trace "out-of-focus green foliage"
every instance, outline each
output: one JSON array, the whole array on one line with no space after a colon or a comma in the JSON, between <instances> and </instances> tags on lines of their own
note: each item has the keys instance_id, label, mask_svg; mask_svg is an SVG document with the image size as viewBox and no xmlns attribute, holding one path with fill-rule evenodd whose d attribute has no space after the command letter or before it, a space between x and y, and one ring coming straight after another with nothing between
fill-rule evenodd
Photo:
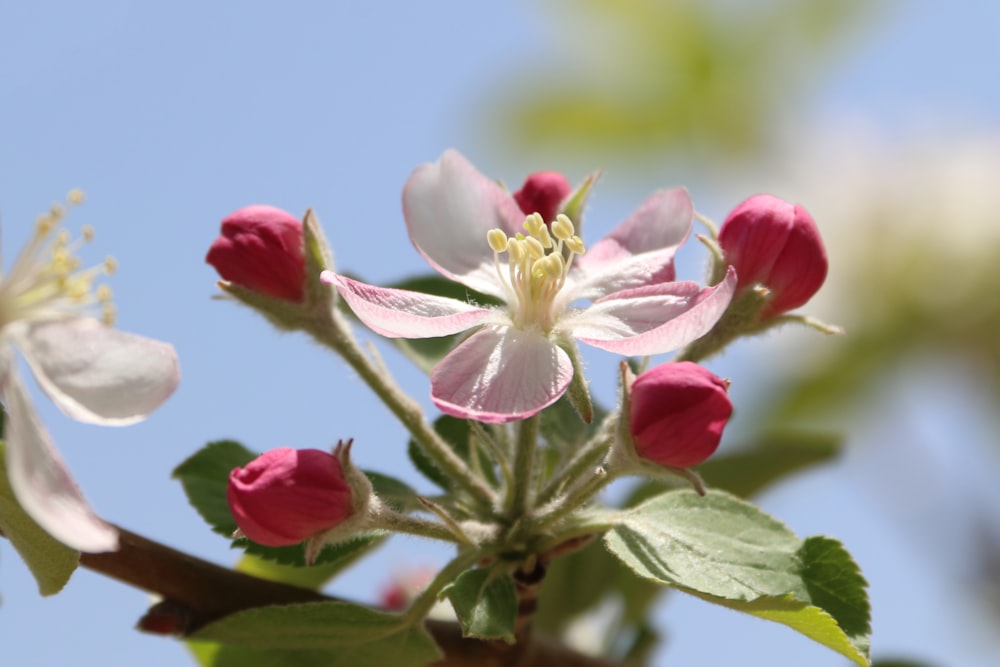
<instances>
[{"instance_id":1,"label":"out-of-focus green foliage","mask_svg":"<svg viewBox=\"0 0 1000 667\"><path fill-rule=\"evenodd\" d=\"M797 100L835 46L843 46L848 29L858 27L860 17L883 4L856 0L764 0L740 3L697 0L553 0L548 3L566 48L558 62L530 61L515 76L516 86L502 86L496 108L504 143L512 139L525 148L547 145L561 151L598 148L605 152L652 155L668 150L710 150L742 155L758 148L790 102Z\"/></svg>"}]
</instances>

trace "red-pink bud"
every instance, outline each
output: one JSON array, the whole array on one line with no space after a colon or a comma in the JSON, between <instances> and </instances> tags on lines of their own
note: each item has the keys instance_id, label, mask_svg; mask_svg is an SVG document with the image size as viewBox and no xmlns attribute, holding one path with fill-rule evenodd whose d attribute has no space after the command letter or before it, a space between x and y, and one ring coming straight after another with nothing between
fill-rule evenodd
<instances>
[{"instance_id":1,"label":"red-pink bud","mask_svg":"<svg viewBox=\"0 0 1000 667\"><path fill-rule=\"evenodd\" d=\"M304 299L306 281L302 222L294 216L280 209L264 205L252 205L235 211L222 221L221 234L213 243L206 257L206 262L212 265L223 279L252 290L277 298L298 302Z\"/></svg>"},{"instance_id":2,"label":"red-pink bud","mask_svg":"<svg viewBox=\"0 0 1000 667\"><path fill-rule=\"evenodd\" d=\"M340 459L328 452L312 449L298 450L285 447L268 451L241 468L236 468L230 473L227 495L229 506L239 528L250 540L266 546L285 546L302 542L340 524L353 513L351 493Z\"/></svg>"},{"instance_id":3,"label":"red-pink bud","mask_svg":"<svg viewBox=\"0 0 1000 667\"><path fill-rule=\"evenodd\" d=\"M728 383L697 364L689 362L662 364L638 376L632 384L630 398L630 430L638 456L656 463L679 468L694 466L706 460L717 449L724 427L732 412L732 404L727 394Z\"/></svg>"},{"instance_id":4,"label":"red-pink bud","mask_svg":"<svg viewBox=\"0 0 1000 667\"><path fill-rule=\"evenodd\" d=\"M521 188L513 194L514 199L524 214L529 215L538 212L546 223L554 221L562 203L572 191L572 186L563 174L556 172L538 172L528 176Z\"/></svg>"},{"instance_id":5,"label":"red-pink bud","mask_svg":"<svg viewBox=\"0 0 1000 667\"><path fill-rule=\"evenodd\" d=\"M818 290L824 282L828 268L826 252L816 224L804 208L770 195L762 194L751 197L736 207L728 216L721 227L718 240L728 262L736 268L739 288L759 283L771 290L771 296L764 312L766 316L779 314L796 308L806 303Z\"/></svg>"}]
</instances>

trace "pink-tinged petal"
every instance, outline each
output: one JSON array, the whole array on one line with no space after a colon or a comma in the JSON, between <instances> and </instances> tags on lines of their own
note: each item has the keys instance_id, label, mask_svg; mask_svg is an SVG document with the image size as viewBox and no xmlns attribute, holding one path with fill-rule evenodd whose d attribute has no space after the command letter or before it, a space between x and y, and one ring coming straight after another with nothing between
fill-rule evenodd
<instances>
[{"instance_id":1,"label":"pink-tinged petal","mask_svg":"<svg viewBox=\"0 0 1000 667\"><path fill-rule=\"evenodd\" d=\"M77 420L106 425L123 425L142 420L168 398L176 388L180 377L177 357L172 345L108 327L90 317L70 317L61 319L29 324L17 332L17 344L30 366L40 386L64 413Z\"/></svg>"},{"instance_id":2,"label":"pink-tinged petal","mask_svg":"<svg viewBox=\"0 0 1000 667\"><path fill-rule=\"evenodd\" d=\"M577 338L583 342L608 351L630 356L643 356L663 353L683 346L708 333L726 310L735 290L737 281L735 271L730 267L725 279L717 285L705 289L690 281L652 285L613 294L595 303L585 311L566 320L564 326Z\"/></svg>"},{"instance_id":3,"label":"pink-tinged petal","mask_svg":"<svg viewBox=\"0 0 1000 667\"><path fill-rule=\"evenodd\" d=\"M328 284L333 284L360 320L373 331L387 337L398 338L423 338L444 336L464 331L496 317L494 311L476 306L454 299L412 291L372 286L325 270L321 275L321 280Z\"/></svg>"},{"instance_id":4,"label":"pink-tinged petal","mask_svg":"<svg viewBox=\"0 0 1000 667\"><path fill-rule=\"evenodd\" d=\"M448 354L434 369L431 375L432 399L439 409L449 415L490 423L503 423L530 417L554 402L566 391L573 374L572 363L566 353L540 333L519 330L512 327L492 326L480 330Z\"/></svg>"},{"instance_id":5,"label":"pink-tinged petal","mask_svg":"<svg viewBox=\"0 0 1000 667\"><path fill-rule=\"evenodd\" d=\"M478 171L469 161L456 151L448 150L436 163L420 165L409 177L403 189L403 211L411 240L418 251L434 268L447 277L483 293L503 298L506 294L496 275L493 263L493 253L487 242L487 231L499 227L509 236L521 230L525 217L512 197L495 182Z\"/></svg>"},{"instance_id":6,"label":"pink-tinged petal","mask_svg":"<svg viewBox=\"0 0 1000 667\"><path fill-rule=\"evenodd\" d=\"M71 548L86 552L104 552L118 549L118 531L98 518L87 503L37 416L23 387L14 373L13 360L8 358L2 392L8 413L4 433L7 467L11 485L18 501L26 512L48 533Z\"/></svg>"},{"instance_id":7,"label":"pink-tinged petal","mask_svg":"<svg viewBox=\"0 0 1000 667\"><path fill-rule=\"evenodd\" d=\"M692 227L694 211L690 197L684 187L656 191L649 197L624 221L607 236L588 249L586 253L575 261L577 290L582 297L593 298L630 288L673 280L675 276L673 261L676 250L687 240Z\"/></svg>"}]
</instances>

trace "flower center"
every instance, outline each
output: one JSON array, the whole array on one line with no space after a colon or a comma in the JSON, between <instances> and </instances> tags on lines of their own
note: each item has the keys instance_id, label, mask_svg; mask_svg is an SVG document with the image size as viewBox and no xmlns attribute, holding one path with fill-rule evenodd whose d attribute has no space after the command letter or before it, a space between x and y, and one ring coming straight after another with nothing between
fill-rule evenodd
<instances>
[{"instance_id":1,"label":"flower center","mask_svg":"<svg viewBox=\"0 0 1000 667\"><path fill-rule=\"evenodd\" d=\"M559 214L550 229L537 212L527 217L523 225L525 232L509 238L500 228L488 231L487 239L494 254L494 262L500 282L510 287L513 324L522 329L536 325L547 333L551 331L557 315L554 306L555 298L564 284L575 255L581 255L586 251L582 239L576 235L574 225L566 215ZM508 271L505 277L498 257L505 251L508 256Z\"/></svg>"},{"instance_id":2,"label":"flower center","mask_svg":"<svg viewBox=\"0 0 1000 667\"><path fill-rule=\"evenodd\" d=\"M18 320L40 319L75 314L94 305L100 307L102 321L109 325L114 322L115 312L110 288L104 284L96 284L97 277L113 273L116 267L115 259L108 257L100 264L83 268L77 250L94 239L94 230L88 226L83 227L80 238L73 239L68 230L60 227L67 207L55 203L50 210L37 218L32 238L16 259L10 272L0 280L0 327ZM67 197L67 205L75 205L83 202L83 192L74 189Z\"/></svg>"}]
</instances>

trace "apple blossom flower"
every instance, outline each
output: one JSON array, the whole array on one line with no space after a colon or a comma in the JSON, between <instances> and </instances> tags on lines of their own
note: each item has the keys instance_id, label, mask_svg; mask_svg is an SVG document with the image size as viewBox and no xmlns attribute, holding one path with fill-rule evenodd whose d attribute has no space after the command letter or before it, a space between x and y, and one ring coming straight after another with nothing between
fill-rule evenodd
<instances>
[{"instance_id":1,"label":"apple blossom flower","mask_svg":"<svg viewBox=\"0 0 1000 667\"><path fill-rule=\"evenodd\" d=\"M768 194L751 196L732 210L720 228L718 240L728 263L737 269L739 290L759 283L769 290L768 301L761 313L762 317L774 316L794 309L806 303L821 287L827 274L828 266L826 252L816 224L804 208Z\"/></svg>"},{"instance_id":2,"label":"apple blossom flower","mask_svg":"<svg viewBox=\"0 0 1000 667\"><path fill-rule=\"evenodd\" d=\"M87 503L37 415L19 377L14 349L19 350L42 389L65 414L79 421L108 425L123 425L142 420L174 391L180 378L173 346L110 328L114 313L106 284L95 288L95 278L114 269L112 259L96 267L82 268L75 253L81 241L72 241L67 231L59 227L64 210L56 204L50 212L38 218L32 238L0 281L0 398L8 411L4 431L8 475L17 500L31 517L55 538L78 551L95 552L115 550L118 531L98 518ZM102 322L88 314L98 305L103 312ZM74 190L69 202L77 203L83 196ZM93 233L85 227L82 241L89 241Z\"/></svg>"},{"instance_id":3,"label":"apple blossom flower","mask_svg":"<svg viewBox=\"0 0 1000 667\"><path fill-rule=\"evenodd\" d=\"M353 513L352 493L339 458L331 453L314 449L299 450L283 447L268 451L246 465L231 472L227 489L227 501L241 533L253 541L266 546L286 546L300 543L339 525Z\"/></svg>"},{"instance_id":4,"label":"apple blossom flower","mask_svg":"<svg viewBox=\"0 0 1000 667\"><path fill-rule=\"evenodd\" d=\"M706 289L693 282L674 282L673 255L690 233L694 211L687 192L681 188L658 190L606 237L587 250L568 217L561 215L549 227L536 212L525 217L514 198L455 151L448 151L435 163L417 167L406 183L403 195L404 215L413 246L442 275L505 302L502 308L487 308L453 299L368 285L326 270L320 278L334 285L356 314L370 329L389 337L417 338L442 336L476 328L475 332L438 363L431 373L431 399L445 414L497 424L532 416L558 399L568 389L573 373L573 339L623 355L654 355L678 348L707 333L724 312L735 288L736 276L731 270L720 284ZM577 304L583 299L592 302L585 308Z\"/></svg>"},{"instance_id":5,"label":"apple blossom flower","mask_svg":"<svg viewBox=\"0 0 1000 667\"><path fill-rule=\"evenodd\" d=\"M263 294L288 301L299 302L305 297L306 277L302 221L286 211L267 205L250 205L234 212L222 220L220 236L212 243L205 260L214 267L223 279Z\"/></svg>"},{"instance_id":6,"label":"apple blossom flower","mask_svg":"<svg viewBox=\"0 0 1000 667\"><path fill-rule=\"evenodd\" d=\"M569 182L563 174L556 172L538 172L528 176L520 189L513 193L513 197L522 212L526 215L537 212L547 224L555 220L562 203L572 192L572 188Z\"/></svg>"},{"instance_id":7,"label":"apple blossom flower","mask_svg":"<svg viewBox=\"0 0 1000 667\"><path fill-rule=\"evenodd\" d=\"M715 452L733 408L727 393L728 383L701 366L691 362L661 364L639 375L631 385L629 403L629 428L636 451L640 458L670 467L685 468L700 464Z\"/></svg>"}]
</instances>

